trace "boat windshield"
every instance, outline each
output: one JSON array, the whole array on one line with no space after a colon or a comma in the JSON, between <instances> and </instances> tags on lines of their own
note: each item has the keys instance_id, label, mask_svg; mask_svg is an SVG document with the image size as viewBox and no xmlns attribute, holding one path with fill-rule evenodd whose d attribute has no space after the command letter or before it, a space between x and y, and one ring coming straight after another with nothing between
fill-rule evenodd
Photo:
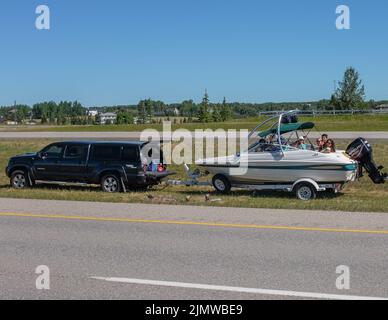
<instances>
[{"instance_id":1,"label":"boat windshield","mask_svg":"<svg viewBox=\"0 0 388 320\"><path fill-rule=\"evenodd\" d=\"M249 153L260 153L267 152L274 153L284 151L293 151L304 150L300 148L293 147L289 145L282 145L282 149L279 144L275 144L263 142L256 142L249 147ZM308 150L308 148L304 149Z\"/></svg>"}]
</instances>

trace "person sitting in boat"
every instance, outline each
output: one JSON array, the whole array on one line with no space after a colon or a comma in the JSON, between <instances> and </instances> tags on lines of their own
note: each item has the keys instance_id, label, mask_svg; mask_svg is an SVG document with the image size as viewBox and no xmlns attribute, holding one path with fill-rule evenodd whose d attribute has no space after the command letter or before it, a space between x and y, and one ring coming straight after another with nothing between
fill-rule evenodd
<instances>
[{"instance_id":1,"label":"person sitting in boat","mask_svg":"<svg viewBox=\"0 0 388 320\"><path fill-rule=\"evenodd\" d=\"M250 152L256 153L267 152L279 152L280 150L280 146L276 144L272 143L268 143L265 139L261 139L259 142L250 149Z\"/></svg>"},{"instance_id":2,"label":"person sitting in boat","mask_svg":"<svg viewBox=\"0 0 388 320\"><path fill-rule=\"evenodd\" d=\"M278 141L278 135L274 134L269 134L271 135L267 136L266 140L264 140L266 143L271 144L278 144L279 142L278 143L279 139ZM280 140L282 145L286 145L287 144L287 140L282 136L280 136Z\"/></svg>"},{"instance_id":3,"label":"person sitting in boat","mask_svg":"<svg viewBox=\"0 0 388 320\"><path fill-rule=\"evenodd\" d=\"M318 150L321 152L322 152L329 138L327 134L323 134L317 141Z\"/></svg>"},{"instance_id":4,"label":"person sitting in boat","mask_svg":"<svg viewBox=\"0 0 388 320\"><path fill-rule=\"evenodd\" d=\"M258 153L259 152L263 152L265 148L266 144L267 146L267 141L264 139L260 139L258 143L253 147L252 152Z\"/></svg>"},{"instance_id":5,"label":"person sitting in boat","mask_svg":"<svg viewBox=\"0 0 388 320\"><path fill-rule=\"evenodd\" d=\"M305 142L305 136L304 138L303 136L299 138L292 146L292 147L304 150L308 150L308 146Z\"/></svg>"},{"instance_id":6,"label":"person sitting in boat","mask_svg":"<svg viewBox=\"0 0 388 320\"><path fill-rule=\"evenodd\" d=\"M330 139L328 139L324 147L323 148L322 153L335 153L336 151L336 146L334 140Z\"/></svg>"},{"instance_id":7,"label":"person sitting in boat","mask_svg":"<svg viewBox=\"0 0 388 320\"><path fill-rule=\"evenodd\" d=\"M270 134L267 138L267 143L272 144L276 142L277 141L276 136L275 134Z\"/></svg>"}]
</instances>

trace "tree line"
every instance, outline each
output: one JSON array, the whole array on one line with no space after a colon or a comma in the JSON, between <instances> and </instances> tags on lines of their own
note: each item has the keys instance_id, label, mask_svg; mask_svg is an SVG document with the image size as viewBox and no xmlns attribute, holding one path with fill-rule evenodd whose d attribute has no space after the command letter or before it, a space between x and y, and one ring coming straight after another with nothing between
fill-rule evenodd
<instances>
[{"instance_id":1,"label":"tree line","mask_svg":"<svg viewBox=\"0 0 388 320\"><path fill-rule=\"evenodd\" d=\"M179 117L184 118L184 122L193 122L198 121L203 123L214 122L222 122L230 119L256 116L262 112L297 109L304 110L358 110L371 109L381 104L387 104L387 101L365 101L365 88L358 72L352 67L348 67L345 72L342 80L337 83L336 88L330 99L324 99L319 101L305 102L261 103L253 103L227 102L225 97L221 103L211 102L206 89L201 103L196 103L192 100L186 100L180 103L167 104L159 100L146 99L142 100L136 105L107 106L93 109L101 112L115 112L117 116L116 124L130 124L135 122L142 124L160 122L162 117L174 118ZM77 101L72 102L66 101L57 102L50 101L35 104L31 107L27 105L0 106L0 118L17 122L35 119L44 123L61 125L72 124L95 124L99 122L99 116L95 117L88 116L88 109Z\"/></svg>"},{"instance_id":2,"label":"tree line","mask_svg":"<svg viewBox=\"0 0 388 320\"><path fill-rule=\"evenodd\" d=\"M35 103L32 107L27 105L20 105L16 104L12 106L4 106L0 107L0 115L3 119L20 123L29 120L39 120L43 124L56 124L60 125L73 124L88 124L87 109L82 104L76 101L72 102L64 101L57 103L53 101L47 102Z\"/></svg>"}]
</instances>

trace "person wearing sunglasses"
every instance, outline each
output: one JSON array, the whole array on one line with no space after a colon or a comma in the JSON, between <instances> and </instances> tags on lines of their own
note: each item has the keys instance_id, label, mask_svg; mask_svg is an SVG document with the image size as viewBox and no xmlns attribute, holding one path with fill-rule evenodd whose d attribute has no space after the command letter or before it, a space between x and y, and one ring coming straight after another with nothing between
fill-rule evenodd
<instances>
[{"instance_id":1,"label":"person wearing sunglasses","mask_svg":"<svg viewBox=\"0 0 388 320\"><path fill-rule=\"evenodd\" d=\"M328 139L324 146L323 150L321 151L324 153L334 153L336 152L336 148L335 143L332 139Z\"/></svg>"}]
</instances>

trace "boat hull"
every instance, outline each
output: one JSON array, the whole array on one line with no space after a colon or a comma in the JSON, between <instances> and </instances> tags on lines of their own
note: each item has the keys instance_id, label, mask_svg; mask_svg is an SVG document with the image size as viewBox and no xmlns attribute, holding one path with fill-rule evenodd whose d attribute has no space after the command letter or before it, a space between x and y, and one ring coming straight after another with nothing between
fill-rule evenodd
<instances>
[{"instance_id":1,"label":"boat hull","mask_svg":"<svg viewBox=\"0 0 388 320\"><path fill-rule=\"evenodd\" d=\"M357 163L348 158L341 153L333 154L321 154L305 152L297 154L286 154L282 155L277 158L269 154L270 160L266 154L256 155L249 155L247 159L233 157L213 159L198 162L197 164L212 175L216 175L220 174L226 177L233 185L240 184L260 185L263 184L291 184L301 179L311 179L319 183L339 183L343 184L355 180L357 176L358 168Z\"/></svg>"}]
</instances>

